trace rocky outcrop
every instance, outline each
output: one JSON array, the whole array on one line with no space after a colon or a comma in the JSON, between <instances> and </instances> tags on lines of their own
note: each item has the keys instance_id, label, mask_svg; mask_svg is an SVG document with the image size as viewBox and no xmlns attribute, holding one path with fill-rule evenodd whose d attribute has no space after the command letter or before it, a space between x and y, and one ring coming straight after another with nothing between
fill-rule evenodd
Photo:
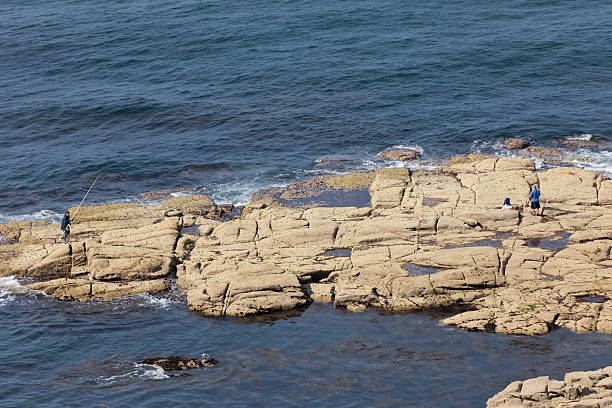
<instances>
[{"instance_id":1,"label":"rocky outcrop","mask_svg":"<svg viewBox=\"0 0 612 408\"><path fill-rule=\"evenodd\" d=\"M554 380L544 376L521 381L515 381L510 384L502 391L487 401L487 408L508 407L534 407L550 408L589 407L596 408L612 406L612 366L593 371L581 371L567 373L563 380Z\"/></svg>"},{"instance_id":2,"label":"rocky outcrop","mask_svg":"<svg viewBox=\"0 0 612 408\"><path fill-rule=\"evenodd\" d=\"M2 227L13 243L0 246L0 274L30 276L42 280L30 286L61 299L106 299L144 291L163 290L174 277L178 288L187 294L189 308L210 316L241 316L296 309L316 300L357 312L371 306L396 311L462 306L469 310L442 321L465 329L532 335L545 333L557 326L580 332L591 331L612 332L612 278L610 274L612 237L612 181L588 170L563 167L536 172L533 160L472 155L452 159L445 168L413 172L405 167L317 178L257 196L241 216L223 222L165 207L144 207L126 204L86 208L74 222L72 243L55 243L61 232L56 226L36 223L6 224ZM540 183L545 217L534 216L524 210L530 183ZM321 192L333 191L337 200L345 205L321 206L303 200L311 194L318 198ZM368 206L346 206L353 191L363 192L369 196ZM516 209L499 209L508 196Z\"/></svg>"},{"instance_id":3,"label":"rocky outcrop","mask_svg":"<svg viewBox=\"0 0 612 408\"><path fill-rule=\"evenodd\" d=\"M71 242L65 243L60 239L61 232L57 226L44 223L29 223L5 224L18 231L18 243L3 246L0 251L5 260L0 268L0 274L32 277L41 281L28 285L31 289L43 291L61 300L107 300L140 293L166 290L175 273L177 260L174 251L183 219L161 207L143 207L132 203L82 207L73 221Z\"/></svg>"},{"instance_id":4,"label":"rocky outcrop","mask_svg":"<svg viewBox=\"0 0 612 408\"><path fill-rule=\"evenodd\" d=\"M170 356L166 357L161 357L149 358L138 361L139 364L153 365L166 371L182 371L196 368L213 367L218 363L216 359L210 358L178 356Z\"/></svg>"},{"instance_id":5,"label":"rocky outcrop","mask_svg":"<svg viewBox=\"0 0 612 408\"><path fill-rule=\"evenodd\" d=\"M506 147L511 150L516 150L523 149L529 146L529 141L523 139L515 138L508 138L504 140Z\"/></svg>"},{"instance_id":6,"label":"rocky outcrop","mask_svg":"<svg viewBox=\"0 0 612 408\"><path fill-rule=\"evenodd\" d=\"M418 150L412 148L400 147L392 147L387 149L386 149L377 154L377 157L389 160L412 161L420 158L421 152Z\"/></svg>"}]
</instances>

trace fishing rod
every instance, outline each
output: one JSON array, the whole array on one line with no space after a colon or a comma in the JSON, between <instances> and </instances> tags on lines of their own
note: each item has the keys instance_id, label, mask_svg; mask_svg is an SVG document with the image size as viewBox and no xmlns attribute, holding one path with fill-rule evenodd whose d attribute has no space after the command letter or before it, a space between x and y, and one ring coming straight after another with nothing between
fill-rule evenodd
<instances>
[{"instance_id":1,"label":"fishing rod","mask_svg":"<svg viewBox=\"0 0 612 408\"><path fill-rule=\"evenodd\" d=\"M98 179L102 173L102 171L100 171L83 198L76 210L74 216L69 219L72 220L76 217L76 216L78 212L85 200L91 190Z\"/></svg>"}]
</instances>

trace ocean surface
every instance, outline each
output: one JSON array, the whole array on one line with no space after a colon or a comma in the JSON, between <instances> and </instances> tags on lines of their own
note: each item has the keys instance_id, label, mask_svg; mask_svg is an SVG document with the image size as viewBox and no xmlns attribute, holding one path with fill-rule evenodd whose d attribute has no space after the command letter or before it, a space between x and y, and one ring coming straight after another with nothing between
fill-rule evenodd
<instances>
[{"instance_id":1,"label":"ocean surface","mask_svg":"<svg viewBox=\"0 0 612 408\"><path fill-rule=\"evenodd\" d=\"M422 148L424 162L469 152L511 154L502 147L503 137L522 137L539 144L554 146L558 138L576 137L603 140L604 150L571 152L589 161L576 164L612 174L612 32L612 1L471 1L336 1L175 1L3 0L0 12L0 221L29 218L55 219L65 208L78 204L98 172L103 172L87 202L138 201L143 192L178 187L205 187L216 201L245 204L257 189L326 173L401 164L375 159L377 152L394 145ZM333 166L316 166L323 157L347 160Z\"/></svg>"},{"instance_id":2,"label":"ocean surface","mask_svg":"<svg viewBox=\"0 0 612 408\"><path fill-rule=\"evenodd\" d=\"M603 0L413 1L176 1L2 0L0 7L0 222L21 219L57 220L66 207L77 205L97 174L101 174L86 203L141 202L144 192L175 188L205 188L216 201L245 205L254 191L328 173L406 164L376 159L377 152L393 146L410 146L422 150L422 159L407 165L426 168L457 153L513 154L503 147L504 137L520 137L541 145L559 148L577 165L612 175L612 2ZM130 298L108 303L65 304L37 294L17 295L2 289L18 282L6 277L0 283L0 407L159 406L389 406L460 407L479 406L513 380L611 365L611 337L597 333L581 335L562 330L536 338L467 332L438 325L439 317L424 314L386 315L373 311L347 315L327 305L314 305L298 314L259 322L209 319L191 314L169 295ZM166 354L198 355L204 352L220 361L219 366L178 378L134 361ZM597 148L564 148L558 141L570 138L596 141Z\"/></svg>"},{"instance_id":3,"label":"ocean surface","mask_svg":"<svg viewBox=\"0 0 612 408\"><path fill-rule=\"evenodd\" d=\"M539 337L514 336L468 332L438 324L441 315L413 314L382 314L374 309L359 313L344 313L327 304L313 304L307 309L277 319L241 320L204 318L188 312L185 303L171 300L173 296L157 297L145 295L103 303L64 303L35 294L25 295L5 295L0 301L3 334L0 338L0 406L7 407L318 407L484 407L486 400L514 380L544 375L562 379L566 371L597 369L611 363L612 336L599 333L577 334L564 329ZM140 359L178 354L193 356L207 355L220 361L215 367L189 371L187 376L174 377L160 369L136 363ZM4 321L11 321L12 328L4 328Z\"/></svg>"}]
</instances>

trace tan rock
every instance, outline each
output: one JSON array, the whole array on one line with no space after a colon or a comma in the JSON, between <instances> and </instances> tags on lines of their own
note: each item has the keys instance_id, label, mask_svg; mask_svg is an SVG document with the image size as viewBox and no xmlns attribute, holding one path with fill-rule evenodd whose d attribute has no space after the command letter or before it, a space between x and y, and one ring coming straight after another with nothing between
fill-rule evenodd
<instances>
[{"instance_id":1,"label":"tan rock","mask_svg":"<svg viewBox=\"0 0 612 408\"><path fill-rule=\"evenodd\" d=\"M516 381L512 383L499 393L488 400L486 406L490 408L514 406L515 407L590 407L597 408L607 406L612 399L604 386L598 386L601 382L611 378L608 373L612 368L608 367L603 369L589 372L581 372L567 373L564 381L552 380L547 376L539 377L522 381Z\"/></svg>"},{"instance_id":2,"label":"tan rock","mask_svg":"<svg viewBox=\"0 0 612 408\"><path fill-rule=\"evenodd\" d=\"M213 201L206 195L202 194L197 194L195 195L189 195L172 197L164 201L164 206L178 210L186 214L203 215L210 207L214 205Z\"/></svg>"},{"instance_id":3,"label":"tan rock","mask_svg":"<svg viewBox=\"0 0 612 408\"><path fill-rule=\"evenodd\" d=\"M410 161L420 158L421 152L415 149L400 147L392 147L387 149L386 149L377 154L377 158L378 157L389 160Z\"/></svg>"},{"instance_id":4,"label":"tan rock","mask_svg":"<svg viewBox=\"0 0 612 408\"><path fill-rule=\"evenodd\" d=\"M399 168L397 169L381 169L377 170L375 178L370 187L371 203L373 209L382 208L390 208L397 207L401 204L404 193L410 181L410 169Z\"/></svg>"},{"instance_id":5,"label":"tan rock","mask_svg":"<svg viewBox=\"0 0 612 408\"><path fill-rule=\"evenodd\" d=\"M592 171L578 168L562 167L557 167L542 172L539 177L540 181L540 189L542 193L540 200L546 203L561 203L570 204L593 205L597 204L598 200L597 184L598 174Z\"/></svg>"},{"instance_id":6,"label":"tan rock","mask_svg":"<svg viewBox=\"0 0 612 408\"><path fill-rule=\"evenodd\" d=\"M508 138L504 141L507 148L513 150L523 149L529 146L529 141L523 139L515 138Z\"/></svg>"}]
</instances>

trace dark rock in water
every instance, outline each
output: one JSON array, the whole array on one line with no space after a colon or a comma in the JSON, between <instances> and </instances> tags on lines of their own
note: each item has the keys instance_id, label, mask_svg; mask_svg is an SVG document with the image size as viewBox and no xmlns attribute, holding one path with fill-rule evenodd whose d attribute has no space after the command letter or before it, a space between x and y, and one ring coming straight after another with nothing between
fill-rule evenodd
<instances>
[{"instance_id":1,"label":"dark rock in water","mask_svg":"<svg viewBox=\"0 0 612 408\"><path fill-rule=\"evenodd\" d=\"M198 357L174 356L170 356L166 357L160 357L144 359L137 362L140 364L144 364L153 365L161 368L166 371L179 371L197 368L212 367L217 364L217 360L210 358L202 359Z\"/></svg>"},{"instance_id":2,"label":"dark rock in water","mask_svg":"<svg viewBox=\"0 0 612 408\"><path fill-rule=\"evenodd\" d=\"M390 160L411 161L420 158L421 153L415 149L399 147L394 147L383 150L376 156L385 159Z\"/></svg>"},{"instance_id":3,"label":"dark rock in water","mask_svg":"<svg viewBox=\"0 0 612 408\"><path fill-rule=\"evenodd\" d=\"M509 138L504 140L507 148L513 150L523 149L529 146L529 141L523 139L513 138Z\"/></svg>"},{"instance_id":4,"label":"dark rock in water","mask_svg":"<svg viewBox=\"0 0 612 408\"><path fill-rule=\"evenodd\" d=\"M258 190L252 194L251 198L251 202L269 202L269 203L277 201L281 194L285 191L285 187L269 187L262 189Z\"/></svg>"},{"instance_id":5,"label":"dark rock in water","mask_svg":"<svg viewBox=\"0 0 612 408\"><path fill-rule=\"evenodd\" d=\"M331 156L323 156L315 161L315 166L323 167L326 166L330 166L345 165L350 164L355 162L356 161L350 159Z\"/></svg>"}]
</instances>

